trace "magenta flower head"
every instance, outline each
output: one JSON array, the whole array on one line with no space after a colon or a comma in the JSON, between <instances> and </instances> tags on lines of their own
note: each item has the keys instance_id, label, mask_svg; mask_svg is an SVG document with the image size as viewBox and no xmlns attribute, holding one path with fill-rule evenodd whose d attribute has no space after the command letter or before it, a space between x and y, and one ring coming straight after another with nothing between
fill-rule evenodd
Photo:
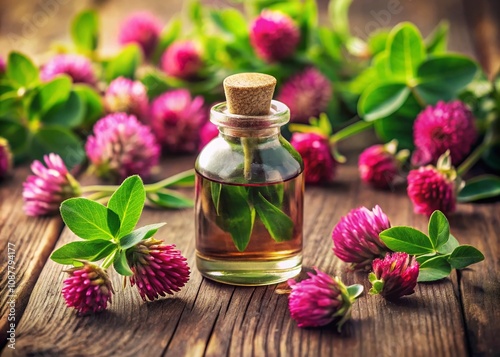
<instances>
[{"instance_id":1,"label":"magenta flower head","mask_svg":"<svg viewBox=\"0 0 500 357\"><path fill-rule=\"evenodd\" d=\"M250 28L250 38L252 46L259 57L269 62L273 62L282 60L291 57L295 52L300 40L300 32L298 27L289 16L276 11L264 10L259 17L255 19Z\"/></svg>"},{"instance_id":2,"label":"magenta flower head","mask_svg":"<svg viewBox=\"0 0 500 357\"><path fill-rule=\"evenodd\" d=\"M93 130L93 134L88 137L85 148L88 157L94 169L98 176L111 179L115 181L121 181L131 175L137 174L144 178L149 177L153 168L158 164L161 150L156 140L149 127L140 123L135 116L124 113L114 113L106 116L98 121L95 125Z\"/></svg>"},{"instance_id":3,"label":"magenta flower head","mask_svg":"<svg viewBox=\"0 0 500 357\"><path fill-rule=\"evenodd\" d=\"M9 144L7 140L1 137L0 138L0 179L8 175L10 172L12 168L13 164L12 155Z\"/></svg>"},{"instance_id":4,"label":"magenta flower head","mask_svg":"<svg viewBox=\"0 0 500 357\"><path fill-rule=\"evenodd\" d=\"M434 106L428 106L417 116L413 127L415 150L412 157L412 163L415 167L427 164L435 164L440 156L449 150L452 164L456 165L462 161L468 154L477 138L477 132L474 123L474 119L473 115L466 105L460 101L454 101L447 103L440 101Z\"/></svg>"},{"instance_id":5,"label":"magenta flower head","mask_svg":"<svg viewBox=\"0 0 500 357\"><path fill-rule=\"evenodd\" d=\"M199 145L199 132L201 128L205 123L208 114L203 105L204 103L203 98L199 96L192 98L188 90L182 89L177 89L165 93L156 98L152 103L150 116L151 126L159 141L167 151L174 153L192 153L196 151Z\"/></svg>"},{"instance_id":6,"label":"magenta flower head","mask_svg":"<svg viewBox=\"0 0 500 357\"><path fill-rule=\"evenodd\" d=\"M332 89L330 81L317 70L313 67L310 67L294 75L286 82L282 86L277 99L285 104L290 108L291 122L308 123L310 118L319 116L327 107L332 95Z\"/></svg>"},{"instance_id":7,"label":"magenta flower head","mask_svg":"<svg viewBox=\"0 0 500 357\"><path fill-rule=\"evenodd\" d=\"M119 42L123 45L134 43L138 45L142 50L146 58L148 58L152 55L158 43L162 27L161 22L151 14L147 12L136 12L125 19L121 25L119 36Z\"/></svg>"},{"instance_id":8,"label":"magenta flower head","mask_svg":"<svg viewBox=\"0 0 500 357\"><path fill-rule=\"evenodd\" d=\"M390 251L380 239L379 234L383 231L391 227L389 219L377 204L371 211L365 207L361 207L351 210L347 215L342 217L333 230L332 237L334 245L333 251L336 256L343 261L351 264L352 269L363 269L369 267L374 259L379 257L383 257L386 252Z\"/></svg>"},{"instance_id":9,"label":"magenta flower head","mask_svg":"<svg viewBox=\"0 0 500 357\"><path fill-rule=\"evenodd\" d=\"M200 139L199 150L203 149L207 144L219 135L219 130L217 126L210 121L207 121L203 126L200 131Z\"/></svg>"},{"instance_id":10,"label":"magenta flower head","mask_svg":"<svg viewBox=\"0 0 500 357\"><path fill-rule=\"evenodd\" d=\"M362 181L376 188L385 189L389 188L392 184L398 173L401 165L407 158L409 154L409 150L403 150L396 154L397 146L397 141L394 140L385 145L376 145L369 147L362 152L359 158L358 167Z\"/></svg>"},{"instance_id":11,"label":"magenta flower head","mask_svg":"<svg viewBox=\"0 0 500 357\"><path fill-rule=\"evenodd\" d=\"M83 56L75 54L61 54L55 56L41 68L40 76L43 81L48 81L61 74L65 74L72 78L74 83L85 83L93 86L96 83L96 79L92 65L89 59Z\"/></svg>"},{"instance_id":12,"label":"magenta flower head","mask_svg":"<svg viewBox=\"0 0 500 357\"><path fill-rule=\"evenodd\" d=\"M70 276L64 280L63 285L62 294L68 307L73 307L82 315L103 311L107 308L108 302L111 303L112 295L114 293L111 282L106 272L98 266L85 262L83 267L77 267L67 270Z\"/></svg>"},{"instance_id":13,"label":"magenta flower head","mask_svg":"<svg viewBox=\"0 0 500 357\"><path fill-rule=\"evenodd\" d=\"M59 155L52 153L44 157L46 168L40 161L36 160L31 164L31 169L34 174L29 176L23 184L24 212L30 216L39 216L57 213L62 202L68 198L80 196L80 185L68 171L63 161Z\"/></svg>"},{"instance_id":14,"label":"magenta flower head","mask_svg":"<svg viewBox=\"0 0 500 357\"><path fill-rule=\"evenodd\" d=\"M134 274L130 279L132 286L136 285L143 300L154 300L167 294L172 294L180 290L189 280L190 270L185 257L182 256L180 251L175 249L175 245L162 245L162 241L151 238L142 241L127 253L127 259L130 267Z\"/></svg>"},{"instance_id":15,"label":"magenta flower head","mask_svg":"<svg viewBox=\"0 0 500 357\"><path fill-rule=\"evenodd\" d=\"M145 119L148 113L149 107L146 87L140 82L131 80L123 77L120 77L113 80L108 87L104 96L104 105L108 113L122 112L135 115L138 119Z\"/></svg>"},{"instance_id":16,"label":"magenta flower head","mask_svg":"<svg viewBox=\"0 0 500 357\"><path fill-rule=\"evenodd\" d=\"M169 46L162 56L161 61L161 67L164 72L171 76L184 79L191 79L196 77L203 64L200 52L196 45L193 41L176 41Z\"/></svg>"},{"instance_id":17,"label":"magenta flower head","mask_svg":"<svg viewBox=\"0 0 500 357\"><path fill-rule=\"evenodd\" d=\"M0 75L4 74L6 70L6 64L4 58L0 56Z\"/></svg>"},{"instance_id":18,"label":"magenta flower head","mask_svg":"<svg viewBox=\"0 0 500 357\"><path fill-rule=\"evenodd\" d=\"M327 183L332 181L334 177L337 164L331 152L327 137L316 133L293 133L291 140L291 144L302 156L304 163L305 182L313 184L323 183Z\"/></svg>"},{"instance_id":19,"label":"magenta flower head","mask_svg":"<svg viewBox=\"0 0 500 357\"><path fill-rule=\"evenodd\" d=\"M350 296L347 288L339 278L333 278L315 268L316 274L309 272L309 278L297 283L292 278L288 281L291 291L289 298L289 308L291 316L297 322L299 327L310 327L323 326L329 324L335 320L339 330L342 326L350 317L352 303L363 290L359 289L355 295Z\"/></svg>"},{"instance_id":20,"label":"magenta flower head","mask_svg":"<svg viewBox=\"0 0 500 357\"><path fill-rule=\"evenodd\" d=\"M395 300L403 296L413 294L419 273L419 265L417 261L406 253L398 252L393 253L389 253L382 259L375 259L372 264L373 271L369 276L369 280L373 284L369 294L379 294L388 300Z\"/></svg>"},{"instance_id":21,"label":"magenta flower head","mask_svg":"<svg viewBox=\"0 0 500 357\"><path fill-rule=\"evenodd\" d=\"M448 151L438 159L437 167L430 165L410 171L407 179L408 183L407 190L408 195L413 204L415 213L429 216L436 210L440 210L445 214L454 212L456 208L456 193L462 184L455 170L451 165L449 153Z\"/></svg>"}]
</instances>

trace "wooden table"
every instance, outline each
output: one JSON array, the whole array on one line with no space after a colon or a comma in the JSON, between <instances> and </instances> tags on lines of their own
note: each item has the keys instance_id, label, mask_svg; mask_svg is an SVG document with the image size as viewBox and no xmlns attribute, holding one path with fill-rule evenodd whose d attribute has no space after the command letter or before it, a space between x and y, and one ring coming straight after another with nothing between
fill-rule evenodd
<instances>
[{"instance_id":1,"label":"wooden table","mask_svg":"<svg viewBox=\"0 0 500 357\"><path fill-rule=\"evenodd\" d=\"M74 310L67 309L60 292L65 275L63 267L47 259L53 250L75 238L58 218L29 218L22 213L22 183L29 171L26 166L15 169L14 176L0 184L0 236L1 258L0 328L2 355L33 356L287 356L500 356L500 281L499 277L500 203L458 205L458 212L450 218L452 231L462 244L472 244L485 253L485 261L459 272L453 272L449 278L432 284L419 284L415 294L392 304L377 296L364 295L354 305L351 320L339 335L334 328L300 329L290 317L287 307L287 295L276 294L277 286L250 288L221 285L202 278L194 266L194 218L192 209L177 211L145 210L139 225L165 221L169 224L158 236L181 249L192 268L191 280L180 293L159 301L144 303L133 288L117 293L109 310L96 316L77 317ZM323 187L308 187L306 191L304 263L305 268L316 266L330 274L340 276L347 284L362 283L368 291L366 275L347 272L346 266L332 254L331 229L353 207L381 205L394 225L409 224L425 231L427 218L414 214L403 184L388 192L374 191L360 184L355 163L359 148L367 143L355 139L349 144L351 161L339 170L334 184ZM118 21L137 4L129 0L121 2L88 0L80 2L62 2L57 12L57 20L38 28L36 35L26 36L22 50L32 53L45 50L48 40L61 39L71 15L78 9L90 4L99 8L106 21L104 25L104 47L112 49ZM403 11L390 19L390 26L407 19L415 22L427 34L440 18L450 18L452 26L450 47L471 55L473 50L465 24L464 8L456 0L412 2L401 0ZM480 44L475 53L487 68L493 68L500 48L491 41L479 42L495 11L484 11L489 0L477 0L473 6L465 1L466 12L474 28L475 44ZM5 347L8 315L6 278L7 242L16 245L16 351ZM7 0L8 5L2 8L0 34L22 33L22 23L12 20L40 10L34 2ZM364 1L355 1L352 9L353 27L365 25L374 18L369 10L379 11L387 5L385 0L371 1L366 9ZM172 174L193 167L194 157L167 159L162 166L162 175ZM162 2L143 0L139 6L156 12L166 20L174 11ZM0 46L6 50L17 47L5 36L0 38ZM113 284L118 291L122 280L113 274ZM179 7L181 2L175 0L171 6Z\"/></svg>"},{"instance_id":2,"label":"wooden table","mask_svg":"<svg viewBox=\"0 0 500 357\"><path fill-rule=\"evenodd\" d=\"M108 311L94 316L78 317L73 309L66 308L60 291L65 277L64 267L46 259L52 250L76 238L62 223L59 218L29 218L22 214L21 183L28 170L18 169L13 178L2 184L0 191L0 220L2 247L8 242L16 244L17 294L16 308L17 328L16 351L4 347L4 355L25 356L224 356L334 356L492 356L500 354L500 342L496 335L500 331L499 280L500 203L458 205L457 213L450 218L452 231L462 244L472 244L485 253L485 261L460 272L453 272L450 278L431 284L419 284L414 295L402 299L397 303L390 303L379 297L366 294L355 303L350 321L339 335L334 328L300 329L290 317L287 307L287 295L276 294L277 286L259 287L236 287L215 283L202 278L195 266L193 210L169 211L146 209L139 224L167 221L168 226L159 232L158 237L176 245L185 254L192 269L191 280L180 293L159 301L143 303L134 287L121 291L122 279L113 273L113 284L118 291ZM354 159L349 164L340 168L335 183L325 187L307 187L306 192L304 237L304 267L316 266L330 274L340 276L347 284L362 283L368 291L366 274L348 272L345 265L332 254L331 230L335 223L352 208L363 205L369 207L379 203L395 225L408 224L425 230L427 218L414 214L403 184L388 192L371 190L360 183ZM164 173L172 174L191 167L194 161L193 156L166 161L162 166ZM6 313L4 284L2 290L2 316ZM6 330L4 318L1 329L3 335ZM2 252L2 263L7 253Z\"/></svg>"}]
</instances>

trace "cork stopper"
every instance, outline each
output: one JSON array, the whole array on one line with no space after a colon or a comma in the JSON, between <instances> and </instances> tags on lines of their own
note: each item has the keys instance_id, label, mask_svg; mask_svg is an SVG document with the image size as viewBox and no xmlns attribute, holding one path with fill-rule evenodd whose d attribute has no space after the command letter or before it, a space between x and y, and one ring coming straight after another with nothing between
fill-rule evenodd
<instances>
[{"instance_id":1,"label":"cork stopper","mask_svg":"<svg viewBox=\"0 0 500 357\"><path fill-rule=\"evenodd\" d=\"M223 83L227 102L227 106L229 113L241 115L256 116L265 115L269 114L271 102L276 84L276 79L269 75L258 73L241 73L226 77Z\"/></svg>"}]
</instances>

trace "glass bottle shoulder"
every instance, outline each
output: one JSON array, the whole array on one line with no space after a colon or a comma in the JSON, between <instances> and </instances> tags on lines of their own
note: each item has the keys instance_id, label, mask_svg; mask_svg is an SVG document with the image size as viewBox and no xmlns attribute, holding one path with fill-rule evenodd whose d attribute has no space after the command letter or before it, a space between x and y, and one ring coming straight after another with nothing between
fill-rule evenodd
<instances>
[{"instance_id":1,"label":"glass bottle shoulder","mask_svg":"<svg viewBox=\"0 0 500 357\"><path fill-rule=\"evenodd\" d=\"M268 138L245 138L220 135L206 146L198 156L195 166L198 173L211 180L227 183L244 183L265 184L285 181L294 178L303 171L303 163L300 156L285 138L279 135ZM251 178L245 177L244 171L245 163L245 150L252 150L251 155L246 156L251 158ZM245 146L241 143L246 140Z\"/></svg>"}]
</instances>

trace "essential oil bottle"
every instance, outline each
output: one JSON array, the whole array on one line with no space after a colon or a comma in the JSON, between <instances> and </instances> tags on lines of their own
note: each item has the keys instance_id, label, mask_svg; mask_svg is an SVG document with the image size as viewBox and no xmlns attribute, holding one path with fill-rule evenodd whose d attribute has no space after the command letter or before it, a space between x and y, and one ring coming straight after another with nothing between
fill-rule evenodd
<instances>
[{"instance_id":1,"label":"essential oil bottle","mask_svg":"<svg viewBox=\"0 0 500 357\"><path fill-rule=\"evenodd\" d=\"M288 107L280 102L271 100L276 82L273 76L255 73L243 73L228 77L223 81L227 102L216 105L211 109L211 120L219 129L219 136L208 144L201 152L196 163L196 260L198 270L206 277L216 281L236 285L267 285L287 280L300 272L302 260L303 208L304 180L302 158L280 134L280 127L288 122L290 115Z\"/></svg>"}]
</instances>

